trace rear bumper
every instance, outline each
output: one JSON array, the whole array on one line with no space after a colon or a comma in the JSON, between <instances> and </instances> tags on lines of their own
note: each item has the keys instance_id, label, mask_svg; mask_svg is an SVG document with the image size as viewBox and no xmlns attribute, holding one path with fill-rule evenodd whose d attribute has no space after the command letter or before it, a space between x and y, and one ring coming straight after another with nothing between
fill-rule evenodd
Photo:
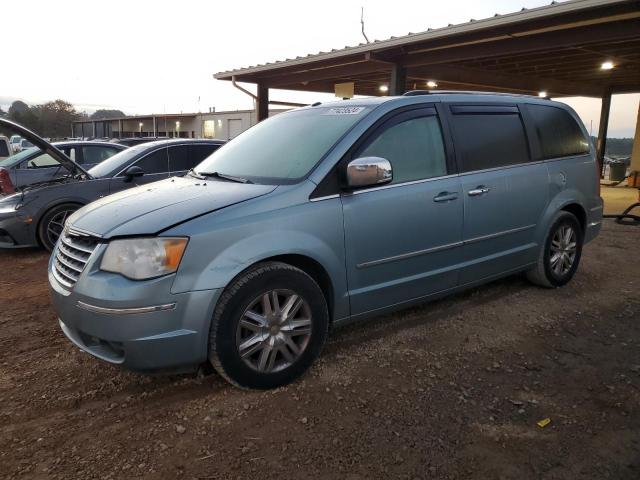
<instances>
[{"instance_id":1,"label":"rear bumper","mask_svg":"<svg viewBox=\"0 0 640 480\"><path fill-rule=\"evenodd\" d=\"M604 203L602 198L598 197L596 205L591 208L588 213L587 218L587 222L585 234L584 243L588 243L592 240L599 234L602 227L602 219Z\"/></svg>"},{"instance_id":2,"label":"rear bumper","mask_svg":"<svg viewBox=\"0 0 640 480\"><path fill-rule=\"evenodd\" d=\"M61 286L49 271L50 291L54 307L59 317L60 327L69 340L82 350L104 361L138 371L188 371L207 360L210 322L220 290L208 290L171 294L169 289L160 288L171 284L172 277L155 285L156 299L141 296L136 306L130 299L135 296L136 284L143 288L141 282L132 282L127 295L119 298L130 300L113 301L120 296L117 291L104 292L109 298L89 298L85 295L68 290Z\"/></svg>"}]
</instances>

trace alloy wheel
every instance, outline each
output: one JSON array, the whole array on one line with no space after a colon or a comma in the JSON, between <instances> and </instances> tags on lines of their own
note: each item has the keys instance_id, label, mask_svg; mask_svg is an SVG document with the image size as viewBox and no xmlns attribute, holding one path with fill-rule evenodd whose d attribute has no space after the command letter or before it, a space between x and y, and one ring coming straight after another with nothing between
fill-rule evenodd
<instances>
[{"instance_id":1,"label":"alloy wheel","mask_svg":"<svg viewBox=\"0 0 640 480\"><path fill-rule=\"evenodd\" d=\"M62 233L64 229L65 223L67 219L75 210L63 210L55 214L52 218L51 218L46 226L46 231L47 237L52 246L56 244L57 241Z\"/></svg>"},{"instance_id":2,"label":"alloy wheel","mask_svg":"<svg viewBox=\"0 0 640 480\"><path fill-rule=\"evenodd\" d=\"M303 297L290 290L270 290L255 298L245 310L239 321L236 332L236 346L241 358L252 370L264 373L271 373L285 369L295 362L302 354L308 345L312 331L312 316L310 307Z\"/></svg>"},{"instance_id":3,"label":"alloy wheel","mask_svg":"<svg viewBox=\"0 0 640 480\"><path fill-rule=\"evenodd\" d=\"M571 269L575 261L577 250L577 235L574 229L569 225L564 224L560 226L556 231L551 241L549 261L551 269L556 276L565 276Z\"/></svg>"}]
</instances>

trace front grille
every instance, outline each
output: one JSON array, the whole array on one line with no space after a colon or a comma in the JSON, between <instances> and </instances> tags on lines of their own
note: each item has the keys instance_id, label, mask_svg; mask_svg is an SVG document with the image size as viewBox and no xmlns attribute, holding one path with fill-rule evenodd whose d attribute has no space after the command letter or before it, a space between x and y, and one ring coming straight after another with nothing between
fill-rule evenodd
<instances>
[{"instance_id":1,"label":"front grille","mask_svg":"<svg viewBox=\"0 0 640 480\"><path fill-rule=\"evenodd\" d=\"M98 244L98 239L90 236L75 234L67 229L65 229L60 237L56 247L53 273L56 279L63 285L68 288L72 288L76 284L90 257Z\"/></svg>"}]
</instances>

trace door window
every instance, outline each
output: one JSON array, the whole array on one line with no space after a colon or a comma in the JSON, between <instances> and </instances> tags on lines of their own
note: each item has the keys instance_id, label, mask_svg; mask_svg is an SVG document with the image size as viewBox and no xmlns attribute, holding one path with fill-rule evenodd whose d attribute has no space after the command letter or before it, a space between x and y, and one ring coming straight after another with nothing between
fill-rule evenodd
<instances>
[{"instance_id":1,"label":"door window","mask_svg":"<svg viewBox=\"0 0 640 480\"><path fill-rule=\"evenodd\" d=\"M201 144L197 145L189 145L189 160L191 164L189 168L193 168L196 166L209 156L216 150L219 148L219 145L211 144Z\"/></svg>"},{"instance_id":2,"label":"door window","mask_svg":"<svg viewBox=\"0 0 640 480\"><path fill-rule=\"evenodd\" d=\"M83 164L93 165L98 164L119 152L114 148L103 146L97 146L82 146L83 157Z\"/></svg>"},{"instance_id":3,"label":"door window","mask_svg":"<svg viewBox=\"0 0 640 480\"><path fill-rule=\"evenodd\" d=\"M588 153L590 148L589 143L578 124L567 111L559 107L540 105L534 105L530 104L527 107L531 115L539 142L543 158L553 158Z\"/></svg>"},{"instance_id":4,"label":"door window","mask_svg":"<svg viewBox=\"0 0 640 480\"><path fill-rule=\"evenodd\" d=\"M436 177L446 175L447 171L445 153L440 125L437 116L432 115L423 117L413 118L393 124L393 122L358 154L358 158L372 156L385 158L391 162L393 170L393 183L399 183Z\"/></svg>"},{"instance_id":5,"label":"door window","mask_svg":"<svg viewBox=\"0 0 640 480\"><path fill-rule=\"evenodd\" d=\"M139 166L143 170L144 174L148 174L165 173L169 171L167 148L162 148L149 154L140 160L134 163L134 165Z\"/></svg>"},{"instance_id":6,"label":"door window","mask_svg":"<svg viewBox=\"0 0 640 480\"><path fill-rule=\"evenodd\" d=\"M42 153L34 158L22 164L21 163L21 168L34 169L41 168L54 167L59 166L59 162L47 153Z\"/></svg>"},{"instance_id":7,"label":"door window","mask_svg":"<svg viewBox=\"0 0 640 480\"><path fill-rule=\"evenodd\" d=\"M468 172L525 163L530 160L524 128L517 108L513 107L513 111L483 112L476 107L468 109L461 109L452 115L452 124L456 139L456 150L461 161L461 172Z\"/></svg>"},{"instance_id":8,"label":"door window","mask_svg":"<svg viewBox=\"0 0 640 480\"><path fill-rule=\"evenodd\" d=\"M188 152L188 148L186 145L169 147L169 171L173 172L177 172L189 170L192 166L189 161Z\"/></svg>"}]
</instances>

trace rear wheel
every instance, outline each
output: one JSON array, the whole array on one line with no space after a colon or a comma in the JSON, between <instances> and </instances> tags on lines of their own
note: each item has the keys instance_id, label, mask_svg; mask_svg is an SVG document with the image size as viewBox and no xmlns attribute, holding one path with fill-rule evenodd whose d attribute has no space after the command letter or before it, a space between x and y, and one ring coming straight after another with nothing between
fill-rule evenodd
<instances>
[{"instance_id":1,"label":"rear wheel","mask_svg":"<svg viewBox=\"0 0 640 480\"><path fill-rule=\"evenodd\" d=\"M573 277L579 265L583 243L583 233L580 223L574 215L565 211L561 211L556 216L547 235L536 266L526 274L528 279L534 283L549 288L560 287L569 282Z\"/></svg>"},{"instance_id":2,"label":"rear wheel","mask_svg":"<svg viewBox=\"0 0 640 480\"><path fill-rule=\"evenodd\" d=\"M62 204L51 209L44 214L38 228L38 238L42 246L49 251L52 251L64 228L65 223L68 217L81 207L77 204Z\"/></svg>"},{"instance_id":3,"label":"rear wheel","mask_svg":"<svg viewBox=\"0 0 640 480\"><path fill-rule=\"evenodd\" d=\"M240 387L265 389L277 387L291 382L304 373L318 356L326 340L329 321L327 306L323 293L315 281L303 271L290 265L278 262L270 262L258 265L241 275L224 291L214 314L210 335L210 360L215 369L230 382Z\"/></svg>"}]
</instances>

